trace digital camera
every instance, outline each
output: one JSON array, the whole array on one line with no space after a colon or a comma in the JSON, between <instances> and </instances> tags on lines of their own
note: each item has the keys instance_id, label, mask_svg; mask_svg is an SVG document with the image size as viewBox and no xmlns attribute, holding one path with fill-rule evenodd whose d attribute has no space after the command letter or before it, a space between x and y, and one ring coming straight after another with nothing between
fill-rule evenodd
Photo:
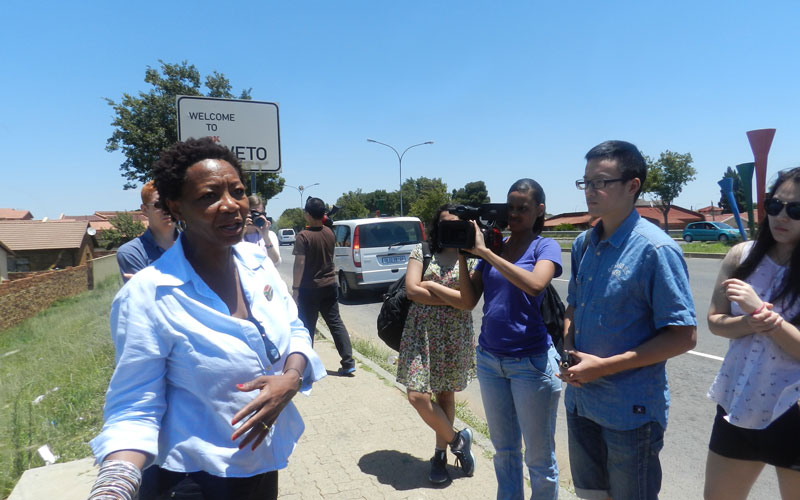
<instances>
[{"instance_id":1,"label":"digital camera","mask_svg":"<svg viewBox=\"0 0 800 500\"><path fill-rule=\"evenodd\" d=\"M260 212L256 210L251 210L250 213L253 224L262 229L266 224L267 221L265 217L266 213L264 212Z\"/></svg>"}]
</instances>

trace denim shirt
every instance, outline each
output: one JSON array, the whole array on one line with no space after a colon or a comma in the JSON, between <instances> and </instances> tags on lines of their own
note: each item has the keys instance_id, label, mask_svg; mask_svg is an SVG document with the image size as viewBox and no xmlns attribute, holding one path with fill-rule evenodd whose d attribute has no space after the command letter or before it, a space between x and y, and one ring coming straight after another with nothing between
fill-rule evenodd
<instances>
[{"instance_id":1,"label":"denim shirt","mask_svg":"<svg viewBox=\"0 0 800 500\"><path fill-rule=\"evenodd\" d=\"M304 428L299 412L291 402L281 412L265 441L252 452L248 446L241 450L231 438L236 426L231 425L232 416L258 395L259 391L241 392L235 386L263 375L280 374L289 354L299 352L308 359L301 391L308 396L311 383L324 377L326 372L319 358L312 348L310 336L297 315L297 308L272 262L254 245L242 242L234 247L234 258L244 293L254 319L259 322L267 336L263 338L252 321L232 317L226 305L197 274L185 257L182 236L160 259L134 276L118 293L111 306L111 331L116 350L116 367L106 395L105 420L102 431L90 444L98 462L111 452L127 449L144 451L165 469L180 472L204 471L221 477L245 477L283 468Z\"/></svg>"},{"instance_id":2,"label":"denim shirt","mask_svg":"<svg viewBox=\"0 0 800 500\"><path fill-rule=\"evenodd\" d=\"M607 357L630 350L655 337L660 329L672 325L695 326L696 322L694 306L689 284L687 268L679 246L659 227L644 219L634 210L607 240L599 241L602 221L595 229L583 233L573 242L571 274L567 301L574 309L574 345L576 350L602 357ZM599 378L578 388L568 385L565 395L566 408L605 427L618 430L631 430L654 420L666 429L669 401L665 361ZM590 237L585 253L581 256L585 237Z\"/></svg>"}]
</instances>

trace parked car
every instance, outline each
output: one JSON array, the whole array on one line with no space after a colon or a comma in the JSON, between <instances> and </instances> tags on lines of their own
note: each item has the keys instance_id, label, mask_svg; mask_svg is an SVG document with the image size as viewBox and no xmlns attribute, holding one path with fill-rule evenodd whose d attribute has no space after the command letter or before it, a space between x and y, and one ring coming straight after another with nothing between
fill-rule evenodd
<instances>
[{"instance_id":1,"label":"parked car","mask_svg":"<svg viewBox=\"0 0 800 500\"><path fill-rule=\"evenodd\" d=\"M343 298L349 298L358 290L386 290L388 286L405 273L409 256L415 245L425 239L424 227L417 217L389 217L387 218L371 218L335 221L332 226L336 239L334 254L334 263L338 279L340 294Z\"/></svg>"},{"instance_id":2,"label":"parked car","mask_svg":"<svg viewBox=\"0 0 800 500\"><path fill-rule=\"evenodd\" d=\"M291 245L295 243L296 235L294 229L280 229L278 232L278 239L279 245Z\"/></svg>"},{"instance_id":3,"label":"parked car","mask_svg":"<svg viewBox=\"0 0 800 500\"><path fill-rule=\"evenodd\" d=\"M738 230L727 224L720 222L703 221L690 223L685 227L682 236L685 242L698 241L715 241L726 242L730 240L736 240L742 238Z\"/></svg>"}]
</instances>

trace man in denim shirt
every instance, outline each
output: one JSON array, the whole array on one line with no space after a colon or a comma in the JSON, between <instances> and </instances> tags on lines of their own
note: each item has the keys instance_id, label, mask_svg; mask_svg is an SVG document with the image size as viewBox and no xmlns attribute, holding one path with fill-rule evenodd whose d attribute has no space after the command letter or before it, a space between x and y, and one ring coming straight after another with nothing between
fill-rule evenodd
<instances>
[{"instance_id":1,"label":"man in denim shirt","mask_svg":"<svg viewBox=\"0 0 800 500\"><path fill-rule=\"evenodd\" d=\"M561 371L561 378L569 384L565 395L569 440L570 462L576 493L584 499L656 499L661 485L661 468L658 455L663 445L663 435L667 422L669 395L665 366L667 359L693 348L696 342L696 317L688 280L688 272L679 247L662 229L639 216L633 207L648 173L645 161L635 145L622 141L607 141L588 151L584 178L575 183L585 193L589 215L601 218L595 228L580 235L573 244L564 345L571 358L572 366Z\"/></svg>"}]
</instances>

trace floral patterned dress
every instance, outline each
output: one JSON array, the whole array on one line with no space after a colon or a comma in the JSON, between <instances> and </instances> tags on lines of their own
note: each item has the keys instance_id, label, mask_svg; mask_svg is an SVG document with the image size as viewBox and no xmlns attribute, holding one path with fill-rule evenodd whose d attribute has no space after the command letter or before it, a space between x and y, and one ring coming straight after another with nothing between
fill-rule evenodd
<instances>
[{"instance_id":1,"label":"floral patterned dress","mask_svg":"<svg viewBox=\"0 0 800 500\"><path fill-rule=\"evenodd\" d=\"M422 304L411 301L403 332L398 359L397 381L413 391L429 393L462 391L475 376L475 343L472 322L471 311L461 310L445 305L440 306ZM459 274L458 261L452 266L442 266L434 253L423 278L453 289L458 289ZM409 256L413 259L423 262L421 245L417 245ZM476 267L476 259L468 259L467 264L470 272Z\"/></svg>"}]
</instances>

